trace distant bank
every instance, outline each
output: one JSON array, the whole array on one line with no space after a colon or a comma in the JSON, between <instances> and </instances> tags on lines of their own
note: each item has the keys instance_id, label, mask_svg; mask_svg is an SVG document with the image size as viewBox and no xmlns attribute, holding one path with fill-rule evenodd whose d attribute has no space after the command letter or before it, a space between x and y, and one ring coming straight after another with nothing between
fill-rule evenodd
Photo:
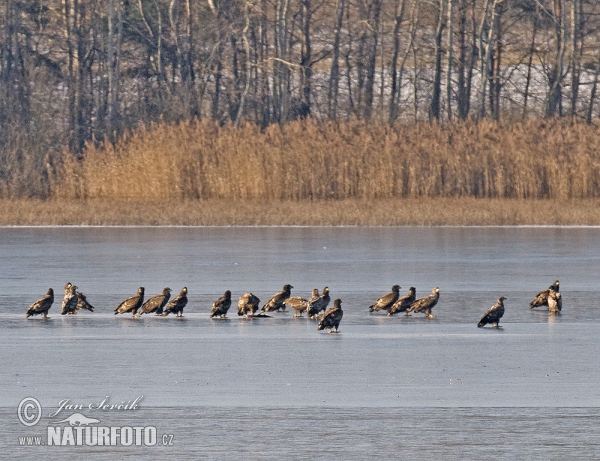
<instances>
[{"instance_id":1,"label":"distant bank","mask_svg":"<svg viewBox=\"0 0 600 461\"><path fill-rule=\"evenodd\" d=\"M54 199L46 200L0 200L0 226L80 225L87 226L179 225L184 226L412 226L502 226L525 225L591 226L600 225L600 199L561 200L481 199L466 197L462 198L411 198L368 200L353 199L324 201L285 201L175 200L153 201L127 200L119 201L95 199L91 200Z\"/></svg>"},{"instance_id":2,"label":"distant bank","mask_svg":"<svg viewBox=\"0 0 600 461\"><path fill-rule=\"evenodd\" d=\"M105 142L90 145L78 156L68 152L47 156L40 168L12 168L16 173L0 175L1 224L177 225L600 225L600 127L561 120L539 120L511 123L486 121L437 124L390 125L354 121L338 124L307 120L261 129L255 125L223 126L205 121L153 125L124 135L116 144Z\"/></svg>"}]
</instances>

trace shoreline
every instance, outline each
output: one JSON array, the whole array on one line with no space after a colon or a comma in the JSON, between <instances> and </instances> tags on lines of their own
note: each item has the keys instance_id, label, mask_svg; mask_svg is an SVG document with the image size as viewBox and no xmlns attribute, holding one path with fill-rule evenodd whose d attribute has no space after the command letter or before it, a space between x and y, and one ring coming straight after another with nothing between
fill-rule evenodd
<instances>
[{"instance_id":1,"label":"shoreline","mask_svg":"<svg viewBox=\"0 0 600 461\"><path fill-rule=\"evenodd\" d=\"M0 227L13 227L112 226L117 227L263 227L286 226L305 227L336 226L353 227L442 226L461 227L468 226L505 227L509 226L582 227L600 226L600 199L555 200L485 199L465 198L409 198L372 200L352 199L333 201L278 201L184 200L151 201L134 199L119 201L102 200L18 199L0 199Z\"/></svg>"}]
</instances>

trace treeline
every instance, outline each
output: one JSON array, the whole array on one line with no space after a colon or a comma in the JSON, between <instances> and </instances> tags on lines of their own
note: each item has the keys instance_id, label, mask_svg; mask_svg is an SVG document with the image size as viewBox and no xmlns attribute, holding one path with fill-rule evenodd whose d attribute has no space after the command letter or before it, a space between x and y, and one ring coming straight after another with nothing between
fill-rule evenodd
<instances>
[{"instance_id":1,"label":"treeline","mask_svg":"<svg viewBox=\"0 0 600 461\"><path fill-rule=\"evenodd\" d=\"M254 202L358 199L362 200L434 197L465 197L515 199L551 199L556 200L591 199L600 197L600 129L588 124L572 124L559 121L532 121L510 125L495 121L453 122L445 124L389 125L358 121L340 124L308 120L287 123L283 128L273 125L262 130L255 124L244 124L238 128L207 121L184 122L171 125L163 124L133 132L115 144L108 142L88 148L81 162L67 153L50 176L51 196L58 198L114 201L133 200L177 202L196 199Z\"/></svg>"},{"instance_id":2,"label":"treeline","mask_svg":"<svg viewBox=\"0 0 600 461\"><path fill-rule=\"evenodd\" d=\"M0 5L0 195L47 196L55 154L65 149L80 157L86 146L107 139L114 142L126 131L162 121L211 120L221 125L252 123L263 129L275 123L281 126L296 119L309 117L322 122L366 121L393 125L404 122L431 121L568 117L592 122L598 114L597 89L600 73L600 2L593 0L14 0L7 0Z\"/></svg>"}]
</instances>

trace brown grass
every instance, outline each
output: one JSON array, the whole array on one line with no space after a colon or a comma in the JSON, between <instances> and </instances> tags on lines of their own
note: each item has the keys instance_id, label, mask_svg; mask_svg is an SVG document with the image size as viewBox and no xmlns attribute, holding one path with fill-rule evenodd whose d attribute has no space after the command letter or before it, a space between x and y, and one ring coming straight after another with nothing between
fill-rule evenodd
<instances>
[{"instance_id":1,"label":"brown grass","mask_svg":"<svg viewBox=\"0 0 600 461\"><path fill-rule=\"evenodd\" d=\"M507 125L491 122L450 124L445 126L424 124L393 127L355 122L338 125L309 121L292 123L284 128L273 126L262 132L252 124L241 128L221 127L209 122L192 122L175 125L161 125L129 134L114 146L109 144L88 148L81 162L68 155L59 162L60 168L50 181L53 197L70 199L139 200L147 201L213 199L230 200L361 200L432 197L459 197L568 200L600 198L600 130L590 125L535 121Z\"/></svg>"},{"instance_id":2,"label":"brown grass","mask_svg":"<svg viewBox=\"0 0 600 461\"><path fill-rule=\"evenodd\" d=\"M158 125L126 135L118 143L88 147L81 160L68 153L50 159L47 167L48 200L21 199L6 193L0 203L0 225L447 225L600 225L600 129L588 125L538 121L516 124L486 122L439 125L422 124L392 127L355 122L338 125L309 121L292 123L282 128L273 126L264 131L250 124L237 129L206 122L189 122L176 125Z\"/></svg>"},{"instance_id":3,"label":"brown grass","mask_svg":"<svg viewBox=\"0 0 600 461\"><path fill-rule=\"evenodd\" d=\"M198 225L209 226L248 225L306 225L321 226L358 225L386 226L487 225L600 225L600 200L587 200L565 201L457 198L410 198L402 199L319 201L275 201L271 202L208 200L162 201L58 200L0 200L0 225Z\"/></svg>"}]
</instances>

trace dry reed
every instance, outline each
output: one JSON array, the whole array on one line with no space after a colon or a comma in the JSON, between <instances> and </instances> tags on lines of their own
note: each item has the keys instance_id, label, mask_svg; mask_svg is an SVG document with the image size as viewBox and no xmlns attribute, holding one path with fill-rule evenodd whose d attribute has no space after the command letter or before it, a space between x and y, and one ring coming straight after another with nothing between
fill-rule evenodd
<instances>
[{"instance_id":1,"label":"dry reed","mask_svg":"<svg viewBox=\"0 0 600 461\"><path fill-rule=\"evenodd\" d=\"M570 200L600 198L600 130L590 125L539 121L511 124L488 122L439 125L422 124L392 127L355 122L340 125L306 121L291 123L283 128L272 126L263 131L251 124L239 128L221 127L210 122L189 122L176 125L159 125L126 135L119 143L88 147L81 162L68 154L59 162L62 166L51 180L52 196L56 198L120 200L262 200L376 200L398 198L455 197Z\"/></svg>"}]
</instances>

